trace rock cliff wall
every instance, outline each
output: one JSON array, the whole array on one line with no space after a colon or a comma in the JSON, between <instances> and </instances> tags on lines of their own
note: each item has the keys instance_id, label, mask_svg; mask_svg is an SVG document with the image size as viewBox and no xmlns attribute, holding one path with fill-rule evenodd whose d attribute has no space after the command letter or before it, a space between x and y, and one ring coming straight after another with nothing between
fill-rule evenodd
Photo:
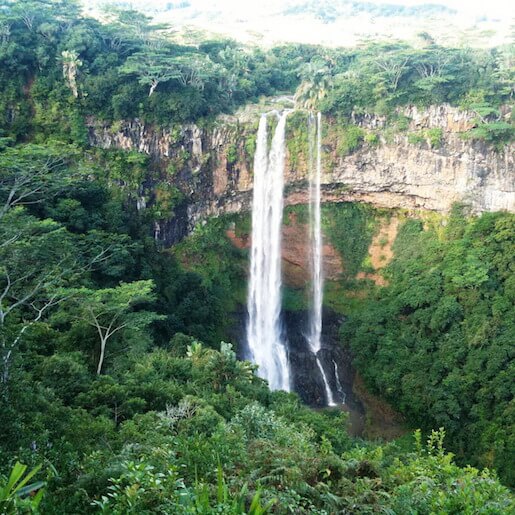
<instances>
[{"instance_id":1,"label":"rock cliff wall","mask_svg":"<svg viewBox=\"0 0 515 515\"><path fill-rule=\"evenodd\" d=\"M355 116L351 122L360 127L363 135L371 135L350 152L341 150L344 134L335 120L325 119L323 193L323 201L354 201L371 203L381 207L448 211L454 202L464 202L475 212L505 210L515 212L515 160L513 143L499 151L481 142L464 138L463 134L474 126L474 115L446 105L420 110L412 106L401 113L404 123L402 129L392 129L384 118L376 116ZM156 237L169 244L190 230L200 219L228 212L241 212L249 209L252 193L252 159L255 123L246 119L244 123L236 117L226 117L204 128L192 124L168 129L155 129L136 120L108 126L89 121L89 144L106 149L113 148L138 151L150 155L152 168L159 170L165 180L177 186L184 194L185 201L177 209L183 216L156 221ZM299 139L298 145L289 144L285 183L286 205L307 202L307 175L301 130L289 135ZM143 195L151 196L152 184L146 182Z\"/></svg>"}]
</instances>

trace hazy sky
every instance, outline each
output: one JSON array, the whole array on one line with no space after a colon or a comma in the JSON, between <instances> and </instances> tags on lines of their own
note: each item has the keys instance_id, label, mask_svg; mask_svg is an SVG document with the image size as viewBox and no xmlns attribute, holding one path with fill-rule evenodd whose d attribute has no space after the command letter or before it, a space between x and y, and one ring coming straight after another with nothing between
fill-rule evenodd
<instances>
[{"instance_id":1,"label":"hazy sky","mask_svg":"<svg viewBox=\"0 0 515 515\"><path fill-rule=\"evenodd\" d=\"M462 14L475 16L484 15L491 17L500 17L507 19L515 17L515 0L362 0L374 3L412 5L433 3L445 5L457 10ZM282 10L289 4L300 4L303 0L189 0L191 6L197 9L219 10L224 11L229 11L251 17L253 13L268 14ZM156 5L163 6L168 3L179 4L181 0L126 0L126 3L131 4L139 9L144 10L146 6ZM88 6L109 3L111 0L82 0L83 5Z\"/></svg>"},{"instance_id":2,"label":"hazy sky","mask_svg":"<svg viewBox=\"0 0 515 515\"><path fill-rule=\"evenodd\" d=\"M125 0L125 4L152 15L176 27L191 26L213 33L224 34L239 40L266 46L280 42L298 42L336 46L354 45L364 37L393 37L410 41L421 30L428 31L434 36L449 44L462 44L464 37L469 44L492 46L503 44L510 40L512 31L510 27L515 25L515 0L361 0L365 2L380 4L397 4L410 6L424 4L441 4L456 10L458 14L448 17L437 16L412 18L399 16L393 17L376 17L367 13L359 13L352 17L341 16L333 23L327 23L312 16L302 15L294 20L283 15L287 7L300 6L309 0L188 0L188 8L169 9L170 4L178 8L183 0ZM82 0L86 8L109 3L110 0ZM325 5L338 4L337 0L328 0Z\"/></svg>"}]
</instances>

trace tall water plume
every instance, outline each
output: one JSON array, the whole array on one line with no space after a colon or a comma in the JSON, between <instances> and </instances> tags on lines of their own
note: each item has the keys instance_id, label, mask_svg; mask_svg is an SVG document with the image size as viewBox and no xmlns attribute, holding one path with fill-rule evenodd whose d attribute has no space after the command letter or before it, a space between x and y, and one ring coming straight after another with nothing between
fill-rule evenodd
<instances>
[{"instance_id":1,"label":"tall water plume","mask_svg":"<svg viewBox=\"0 0 515 515\"><path fill-rule=\"evenodd\" d=\"M281 230L283 211L283 179L285 155L285 128L287 111L279 115L279 120L273 137L269 154L267 147L268 139L266 114L261 116L259 124L254 162L254 179L252 221L252 239L248 303L247 341L251 360L259 365L258 374L267 380L271 388L289 391L290 387L289 370L285 343L282 336L281 316Z\"/></svg>"},{"instance_id":2,"label":"tall water plume","mask_svg":"<svg viewBox=\"0 0 515 515\"><path fill-rule=\"evenodd\" d=\"M309 333L307 339L312 352L315 356L317 365L323 379L327 403L330 407L336 405L327 377L319 356L321 347L323 287L322 246L321 213L321 175L322 171L321 152L321 138L322 126L321 113L318 113L316 119L311 114L309 121L309 184L310 200L309 209L311 252L312 292L313 303L311 307Z\"/></svg>"}]
</instances>

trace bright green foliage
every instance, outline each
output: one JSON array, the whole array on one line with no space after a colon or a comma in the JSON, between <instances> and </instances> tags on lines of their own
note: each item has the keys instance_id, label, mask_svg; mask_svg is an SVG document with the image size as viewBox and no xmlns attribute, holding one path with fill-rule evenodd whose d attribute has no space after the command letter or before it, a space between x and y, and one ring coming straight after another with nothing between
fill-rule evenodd
<instances>
[{"instance_id":1,"label":"bright green foliage","mask_svg":"<svg viewBox=\"0 0 515 515\"><path fill-rule=\"evenodd\" d=\"M377 134L373 132L366 132L364 136L364 141L368 144L372 146L378 145L380 141L379 138L378 134Z\"/></svg>"},{"instance_id":2,"label":"bright green foliage","mask_svg":"<svg viewBox=\"0 0 515 515\"><path fill-rule=\"evenodd\" d=\"M27 332L11 369L9 395L0 401L8 424L0 426L3 469L13 457L32 463L51 462L58 472L49 482L40 505L42 513L54 514L91 512L118 513L331 513L345 510L357 513L400 512L406 507L420 513L461 511L475 513L484 505L489 513L510 513L514 500L490 472L458 468L441 447L442 433L432 436L426 451L420 445L413 453L392 445L377 447L353 441L346 432L346 415L337 409L317 412L302 405L296 395L269 391L250 363L237 360L231 344L221 343L218 351L195 339L201 332L215 339L225 321L215 313L216 323L209 318L210 301L235 290L233 280L240 281L241 254L226 242L224 232L231 219L216 219L198 229L177 251L202 277L181 273L168 255L157 254L147 242L145 255L133 243L117 269L103 263L100 271L84 273L84 286L73 291L78 295L66 301ZM448 276L449 287L472 292L487 285L482 263L487 255L505 279L511 274L511 261L506 258L512 227L504 216L492 215L471 229L463 218L453 217L447 227L446 245L479 231L495 242L496 248L472 246L469 260L459 259L459 254L448 252L449 266L459 268L463 282L453 281L454 273ZM112 211L95 207L99 196L112 202L104 190L80 182L65 195L42 203L42 213L52 212L83 231L93 227L115 228L104 219ZM143 299L167 319L157 321L155 332L147 324L123 326L123 338L111 347L101 376L96 375L98 335L69 315L78 314L116 315L125 322L143 312L133 301ZM330 224L333 218L339 225L330 227L332 238L350 237L344 243L351 267L359 267L369 242L359 243L357 234L373 235L373 213L362 206L343 205L324 209L325 224ZM152 281L133 275L130 257L140 260L155 280L155 300L151 301ZM451 301L438 305L443 314L433 322L441 325L442 316L460 317L461 310ZM418 236L421 228L410 223L397 243L402 247L402 238ZM241 233L249 224L233 220ZM186 327L191 336L177 333L178 327ZM502 315L503 303L494 308ZM431 299L426 287L423 297Z\"/></svg>"},{"instance_id":3,"label":"bright green foliage","mask_svg":"<svg viewBox=\"0 0 515 515\"><path fill-rule=\"evenodd\" d=\"M228 312L234 308L236 302L244 302L247 259L246 252L238 249L230 241L226 234L226 230L230 226L231 222L235 223L239 216L225 216L210 220L205 224L199 224L188 238L175 247L175 251L180 260L186 264L187 268L199 274L203 279L203 284L223 291L224 307Z\"/></svg>"},{"instance_id":4,"label":"bright green foliage","mask_svg":"<svg viewBox=\"0 0 515 515\"><path fill-rule=\"evenodd\" d=\"M261 494L258 490L247 504L248 490L247 484L243 486L240 492L235 494L231 493L223 476L222 468L219 463L217 471L216 500L211 498L209 484L197 483L190 489L185 486L183 479L179 477L177 467L173 466L164 473L154 471L155 467L141 460L137 462L125 462L121 464L123 472L120 477L111 479L112 485L108 487L110 492L100 500L92 503L99 507L101 513L115 514L119 515L149 513L198 514L223 513L229 515L240 515L246 513L250 515L263 515L269 512L269 508L274 504L274 500L268 502L266 506L262 505L260 499Z\"/></svg>"},{"instance_id":5,"label":"bright green foliage","mask_svg":"<svg viewBox=\"0 0 515 515\"><path fill-rule=\"evenodd\" d=\"M413 145L415 145L420 144L424 142L424 137L422 133L420 132L414 132L408 134L408 142Z\"/></svg>"},{"instance_id":6,"label":"bright green foliage","mask_svg":"<svg viewBox=\"0 0 515 515\"><path fill-rule=\"evenodd\" d=\"M137 52L129 56L124 64L120 69L120 73L137 75L139 83L146 86L150 86L149 97L152 95L158 85L171 79L178 78L179 75L171 65L170 55L157 51L149 50L147 51Z\"/></svg>"},{"instance_id":7,"label":"bright green foliage","mask_svg":"<svg viewBox=\"0 0 515 515\"><path fill-rule=\"evenodd\" d=\"M443 134L442 129L438 128L433 128L431 129L426 129L422 131L409 133L408 136L408 142L412 144L420 144L426 141L430 148L439 148L442 142Z\"/></svg>"},{"instance_id":8,"label":"bright green foliage","mask_svg":"<svg viewBox=\"0 0 515 515\"><path fill-rule=\"evenodd\" d=\"M16 462L9 476L5 482L0 483L0 507L1 513L35 513L41 501L46 483L44 481L40 481L29 483L32 478L37 475L42 466L38 466L26 474L27 466L20 463Z\"/></svg>"},{"instance_id":9,"label":"bright green foliage","mask_svg":"<svg viewBox=\"0 0 515 515\"><path fill-rule=\"evenodd\" d=\"M352 152L358 148L361 144L364 138L364 131L360 127L353 125L348 125L350 126L345 126L339 129L338 134L338 144L337 151L340 156L344 156Z\"/></svg>"},{"instance_id":10,"label":"bright green foliage","mask_svg":"<svg viewBox=\"0 0 515 515\"><path fill-rule=\"evenodd\" d=\"M179 402L183 395L171 377L189 368L188 362L179 363L172 376L157 377L155 369L140 359L149 346L168 346L171 337L179 331L202 338L211 343L224 336L220 304L225 293L218 288L201 284L201 278L193 273L185 273L169 254L158 252L154 241L146 237L146 228L130 206L122 204L123 195L113 196L106 186L105 177L92 181L97 171L88 156L84 162L74 149L64 145L10 147L1 154L0 201L3 208L0 223L2 264L0 268L2 325L1 332L2 381L0 400L2 419L0 426L0 466L6 471L15 459L34 465L49 460L59 471L50 483L53 492L64 492L83 458L103 445L106 437L114 450L119 442L114 430L121 422L152 409L165 410L166 404ZM96 378L100 332L105 340L106 332L116 330L110 339L102 375ZM89 506L83 487L61 494L71 502ZM108 174L119 166L117 154L105 154L102 164ZM67 509L52 502L43 512L64 513ZM138 363L137 373L124 373ZM98 322L98 327L90 327L87 321ZM181 339L175 336L172 346ZM155 283L155 296L150 293Z\"/></svg>"},{"instance_id":11,"label":"bright green foliage","mask_svg":"<svg viewBox=\"0 0 515 515\"><path fill-rule=\"evenodd\" d=\"M374 233L375 219L375 210L367 205L357 204L329 204L323 206L323 220L324 230L331 242L339 252L343 261L343 273L345 280L351 281L362 267L363 262L368 254L368 249Z\"/></svg>"},{"instance_id":12,"label":"bright green foliage","mask_svg":"<svg viewBox=\"0 0 515 515\"><path fill-rule=\"evenodd\" d=\"M509 57L504 59L511 51L510 47L490 50L463 48L445 48L435 44L428 45L423 48L414 48L403 42L383 42L370 44L362 48L349 50L346 54L340 54L335 66L326 71L332 86L321 104L324 109L346 114L350 114L352 109L391 112L395 106L411 103L427 105L447 102L454 103L470 102L470 94L479 90L483 92L483 101L496 105L510 99L511 87L502 88L499 84L513 74Z\"/></svg>"},{"instance_id":13,"label":"bright green foliage","mask_svg":"<svg viewBox=\"0 0 515 515\"><path fill-rule=\"evenodd\" d=\"M388 509L396 512L404 505L428 514L433 510L468 509L473 513L482 506L499 515L513 508L513 499L488 471L458 468L442 448L443 432L432 434L425 449L418 442L414 452L402 451L393 444L381 447L352 444L345 433L345 416L339 411L315 412L303 407L295 396L283 392L271 393L254 374L251 364L237 361L228 344L222 344L219 352L194 342L187 351L154 351L111 377L111 392L103 397L96 396L93 404L88 391L75 402L102 418L101 406L113 402L115 384L134 408L132 412L122 404L106 415L117 418L118 429L104 427L103 438L110 442L109 448L90 440L90 454L83 457L81 470L53 485L44 502L45 513L81 513L92 503L105 513L211 513L219 509L223 513L266 513L267 507L274 513L324 513L345 509L365 513ZM105 376L92 383L88 390L95 388L95 383L107 380Z\"/></svg>"},{"instance_id":14,"label":"bright green foliage","mask_svg":"<svg viewBox=\"0 0 515 515\"><path fill-rule=\"evenodd\" d=\"M468 133L467 134L470 138L482 140L489 143L502 143L511 141L514 137L515 133L515 129L513 125L503 121L494 121L492 122L482 123Z\"/></svg>"},{"instance_id":15,"label":"bright green foliage","mask_svg":"<svg viewBox=\"0 0 515 515\"><path fill-rule=\"evenodd\" d=\"M123 515L127 514L156 513L180 513L181 490L185 490L184 483L179 479L176 468L169 468L166 473L154 472L155 467L140 461L136 463L132 461L121 463L122 473L119 477L111 480L112 485L108 487L109 491L100 501L93 501L100 509L100 513Z\"/></svg>"},{"instance_id":16,"label":"bright green foliage","mask_svg":"<svg viewBox=\"0 0 515 515\"><path fill-rule=\"evenodd\" d=\"M135 311L133 307L144 302L148 303L154 299L152 292L155 284L150 280L127 283L122 283L115 288L99 289L93 289L84 288L76 290L69 290L68 293L74 298L76 316L94 328L98 334L100 341L100 351L97 368L97 374L101 373L105 355L106 346L109 340L116 334L130 330L135 333L140 332L153 322L164 317L152 312L140 310Z\"/></svg>"},{"instance_id":17,"label":"bright green foliage","mask_svg":"<svg viewBox=\"0 0 515 515\"><path fill-rule=\"evenodd\" d=\"M394 113L399 105L450 102L474 110L479 120L471 135L493 143L509 141L514 131L499 106L514 95L509 49L445 49L430 41L418 50L401 43L374 44L343 51L295 44L263 50L224 40L206 41L193 48L164 39L166 29L137 12L110 8L105 23L81 15L77 1L0 1L0 353L2 369L0 400L0 511L57 515L83 513L301 514L358 513L486 513L503 515L514 510L512 494L498 482L493 472L458 467L442 448L443 431L432 433L425 448L417 435L413 448L366 444L347 435L347 415L338 409L314 411L302 405L296 395L270 391L251 363L238 360L227 335L233 321L231 313L244 303L247 253L231 244L225 231L233 225L237 237L249 235L249 217L219 217L199 226L170 252L159 249L152 235L153 223L186 208L184 193L171 178L194 188L197 177L189 173L190 149L173 149L168 175L142 154L89 148L86 121L98 127L109 121L116 132L124 119L171 127L173 139L180 139L180 125L190 120L205 128L208 119L261 96L296 92L300 104L329 112L342 121L339 154L346 154L376 138L348 122L365 110L388 115L396 131L406 131L409 121ZM343 329L366 381L426 431L443 425L461 463L472 457L480 465L497 468L505 482L513 484L513 303L515 296L512 215L486 214L472 222L455 214L443 230L410 219L402 228L388 273L389 285L351 313ZM324 207L324 230L344 260L344 287L352 287L356 272L367 268L367 252L378 214L363 204ZM307 148L305 112L291 116L289 149L293 163ZM229 146L226 160L232 166L243 151L250 163L255 149L255 135ZM433 129L422 136L437 147L442 134ZM53 473L45 485L39 479L43 462ZM295 291L286 304L303 308L303 299ZM155 186L152 196L141 188L147 180ZM307 210L296 209L300 221Z\"/></svg>"},{"instance_id":18,"label":"bright green foliage","mask_svg":"<svg viewBox=\"0 0 515 515\"><path fill-rule=\"evenodd\" d=\"M150 19L137 12L110 8L106 23L81 16L76 2L72 0L49 4L41 0L4 3L0 13L0 128L5 136L20 140L30 134L40 142L56 137L85 146L88 137L83 122L89 116L108 121L136 118L166 126L212 116L263 96L295 91L299 105L345 117L366 111L392 115L396 107L412 103L426 105L448 102L474 108L486 126L473 136L502 143L513 137L512 122L500 119L499 105L510 102L513 94L512 46L490 49L444 48L428 38L421 49L399 42L374 43L346 50L300 45L279 46L268 51L245 47L231 40L204 41L195 47L172 43L167 37L167 27L150 23Z\"/></svg>"},{"instance_id":19,"label":"bright green foliage","mask_svg":"<svg viewBox=\"0 0 515 515\"><path fill-rule=\"evenodd\" d=\"M353 115L373 112L394 119L397 115L397 108L411 104L423 106L448 103L471 110L478 115L478 126L469 133L470 137L481 139L500 146L513 139L513 120L502 118L500 107L503 103L512 106L514 76L513 65L513 45L494 49L444 48L432 42L421 48L414 48L403 42L375 43L332 56L331 66L324 68L323 77L317 79L317 83L324 83L324 94L317 98L316 107L329 114L348 117ZM423 137L429 140L433 147L438 146L440 138L435 134L428 134ZM306 82L301 87L306 87L310 84ZM322 72L319 66L317 74Z\"/></svg>"},{"instance_id":20,"label":"bright green foliage","mask_svg":"<svg viewBox=\"0 0 515 515\"><path fill-rule=\"evenodd\" d=\"M513 288L515 224L513 215L505 213L485 213L479 218L468 221L456 209L444 230L431 227L424 230L421 221L408 220L401 229L394 246L395 258L386 270L390 284L371 299L343 325L343 339L349 342L356 356L356 365L372 388L388 399L415 424L427 429L439 425L446 427L451 447L462 461L472 459L475 463L497 469L506 482L514 484L513 467L515 444L513 409L513 342L515 337Z\"/></svg>"},{"instance_id":21,"label":"bright green foliage","mask_svg":"<svg viewBox=\"0 0 515 515\"><path fill-rule=\"evenodd\" d=\"M507 489L499 485L492 488L494 477L487 469L481 472L470 467L461 469L453 463L453 456L444 452L443 443L445 433L442 429L438 432L432 431L424 448L421 444L420 432L415 433L416 445L416 453L405 461L396 459L389 470L390 479L398 483L393 492L392 512L397 513L419 513L423 514L440 513L489 513L494 514L509 513L513 508L513 501L506 496Z\"/></svg>"},{"instance_id":22,"label":"bright green foliage","mask_svg":"<svg viewBox=\"0 0 515 515\"><path fill-rule=\"evenodd\" d=\"M299 165L304 165L304 169L307 167L306 160L309 154L308 131L308 114L304 111L297 111L289 115L286 130L286 142L288 153L288 162L291 169L295 171L299 170ZM304 163L301 162L304 158Z\"/></svg>"},{"instance_id":23,"label":"bright green foliage","mask_svg":"<svg viewBox=\"0 0 515 515\"><path fill-rule=\"evenodd\" d=\"M327 91L330 86L331 66L329 56L317 56L300 68L300 73L303 80L296 92L295 97L295 101L302 107L306 109L314 109L324 98L327 94Z\"/></svg>"},{"instance_id":24,"label":"bright green foliage","mask_svg":"<svg viewBox=\"0 0 515 515\"><path fill-rule=\"evenodd\" d=\"M233 144L228 147L226 156L227 162L230 165L234 164L237 162L238 158L238 150L237 145Z\"/></svg>"},{"instance_id":25,"label":"bright green foliage","mask_svg":"<svg viewBox=\"0 0 515 515\"><path fill-rule=\"evenodd\" d=\"M426 129L424 135L428 141L431 148L437 148L441 145L443 134L443 132L441 128L434 128L430 129Z\"/></svg>"},{"instance_id":26,"label":"bright green foliage","mask_svg":"<svg viewBox=\"0 0 515 515\"><path fill-rule=\"evenodd\" d=\"M190 121L231 110L245 101L287 90L292 90L298 85L297 68L314 51L308 47L283 46L264 53L259 49L244 47L231 40L206 41L197 47L175 44L166 38L166 27L151 24L149 18L135 11L110 9L107 24L80 15L78 5L72 0L50 3L41 0L20 2L2 2L0 13L0 129L6 134L18 140L32 134L41 141L56 137L83 145L88 142L84 122L87 116L110 121L137 117L148 123L156 122L167 126L172 122Z\"/></svg>"}]
</instances>

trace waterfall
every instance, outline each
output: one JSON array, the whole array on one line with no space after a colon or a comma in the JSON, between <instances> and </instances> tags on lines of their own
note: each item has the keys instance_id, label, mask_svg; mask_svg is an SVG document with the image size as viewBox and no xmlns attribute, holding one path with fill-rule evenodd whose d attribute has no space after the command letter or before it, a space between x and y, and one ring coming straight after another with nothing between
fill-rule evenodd
<instances>
[{"instance_id":1,"label":"waterfall","mask_svg":"<svg viewBox=\"0 0 515 515\"><path fill-rule=\"evenodd\" d=\"M285 155L285 128L287 112L280 114L271 145L270 152L267 152L268 137L267 130L267 118L265 114L261 115L257 137L254 164L254 180L252 218L252 239L248 304L247 342L251 360L259 366L258 374L268 381L271 389L290 390L289 370L285 342L283 341L280 315L281 311L281 229L283 213L283 178Z\"/></svg>"},{"instance_id":2,"label":"waterfall","mask_svg":"<svg viewBox=\"0 0 515 515\"><path fill-rule=\"evenodd\" d=\"M345 404L346 396L339 378L338 367L336 361L332 360L333 361L335 378L336 380L337 390L340 396L340 401Z\"/></svg>"},{"instance_id":3,"label":"waterfall","mask_svg":"<svg viewBox=\"0 0 515 515\"><path fill-rule=\"evenodd\" d=\"M321 113L317 113L316 126L313 115L310 116L309 122L309 186L310 198L309 209L311 252L312 292L313 303L310 315L310 324L308 338L309 345L314 355L324 383L327 405L332 406L336 405L328 380L319 356L321 348L322 315L323 287L322 248L321 213L321 173L322 169L321 158L321 134L322 130L321 119Z\"/></svg>"}]
</instances>

